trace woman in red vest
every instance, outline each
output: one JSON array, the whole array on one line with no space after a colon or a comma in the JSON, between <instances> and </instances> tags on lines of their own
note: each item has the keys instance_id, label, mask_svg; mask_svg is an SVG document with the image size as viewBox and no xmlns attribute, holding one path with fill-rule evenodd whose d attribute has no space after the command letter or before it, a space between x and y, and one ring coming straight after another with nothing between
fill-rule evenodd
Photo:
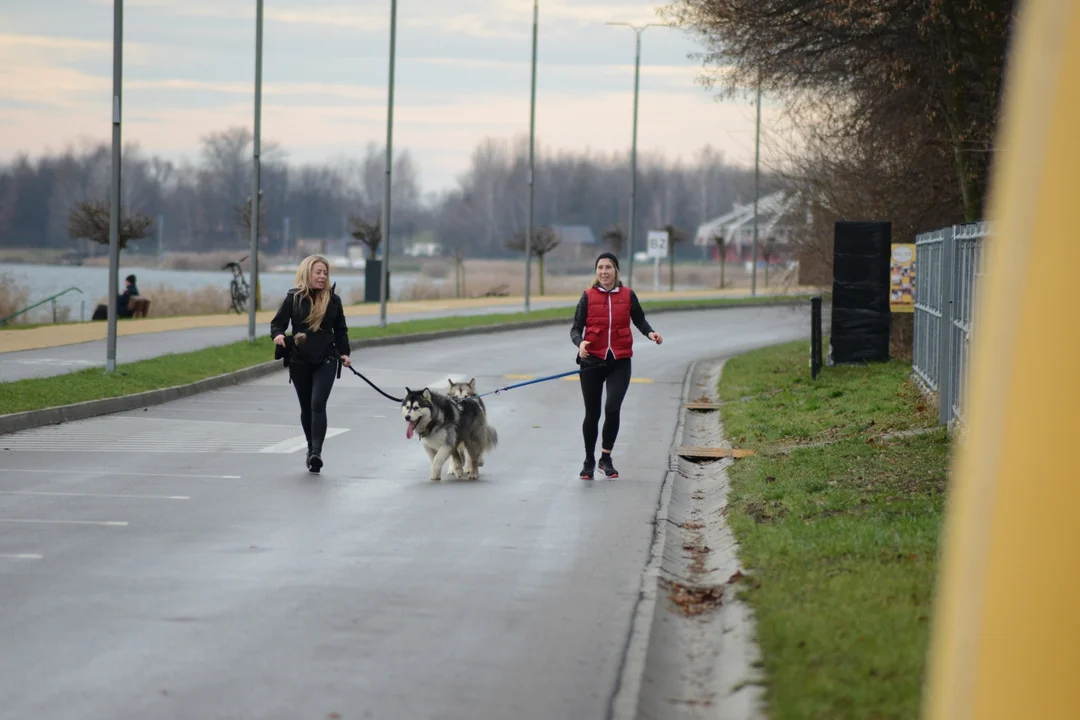
<instances>
[{"instance_id":1,"label":"woman in red vest","mask_svg":"<svg viewBox=\"0 0 1080 720\"><path fill-rule=\"evenodd\" d=\"M583 427L586 456L580 476L584 481L594 479L595 451L603 390L606 384L607 391L599 468L610 478L618 478L618 473L612 464L611 453L619 430L621 406L631 379L631 359L633 352L632 322L641 332L658 345L662 343L662 337L649 325L635 293L620 282L618 259L611 253L602 253L595 262L596 281L583 294L577 306L570 336L578 350L577 362L581 366L580 380L586 412Z\"/></svg>"}]
</instances>

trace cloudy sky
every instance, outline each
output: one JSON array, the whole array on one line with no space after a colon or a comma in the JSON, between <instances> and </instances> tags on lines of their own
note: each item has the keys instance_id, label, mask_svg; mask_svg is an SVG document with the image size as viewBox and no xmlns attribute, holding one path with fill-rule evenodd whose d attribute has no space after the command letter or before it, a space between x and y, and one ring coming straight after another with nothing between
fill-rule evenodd
<instances>
[{"instance_id":1,"label":"cloudy sky","mask_svg":"<svg viewBox=\"0 0 1080 720\"><path fill-rule=\"evenodd\" d=\"M452 187L477 142L487 136L510 139L528 131L532 0L399 0L398 15L394 148L408 148L418 162L425 191ZM308 162L359 154L370 141L381 145L385 138L389 0L265 0L263 138L281 143L291 161ZM195 156L200 136L235 125L252 126L253 102L255 0L129 0L125 1L124 140L175 159ZM113 0L0 0L0 158L60 150L79 141L110 138ZM633 88L634 33L628 28L605 26L606 21L657 22L655 3L627 0L541 0L537 120L538 147L554 151L624 152L630 147ZM651 28L643 34L639 150L688 159L707 143L723 151L730 162L752 164L754 108L748 101L718 101L695 81L701 66L687 55L700 49L691 36L675 29Z\"/></svg>"}]
</instances>

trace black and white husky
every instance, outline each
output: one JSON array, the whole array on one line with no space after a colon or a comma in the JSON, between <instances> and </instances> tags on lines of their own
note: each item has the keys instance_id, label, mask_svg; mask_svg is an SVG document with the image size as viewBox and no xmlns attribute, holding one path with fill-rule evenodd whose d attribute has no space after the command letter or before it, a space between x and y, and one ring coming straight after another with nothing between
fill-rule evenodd
<instances>
[{"instance_id":1,"label":"black and white husky","mask_svg":"<svg viewBox=\"0 0 1080 720\"><path fill-rule=\"evenodd\" d=\"M488 425L485 412L478 398L449 397L429 390L412 390L406 387L406 395L401 402L401 413L407 424L406 438L411 439L414 434L418 435L431 460L431 481L440 481L443 467L448 459L452 460L452 471L457 478L478 479L478 460L497 445L498 435L494 428Z\"/></svg>"}]
</instances>

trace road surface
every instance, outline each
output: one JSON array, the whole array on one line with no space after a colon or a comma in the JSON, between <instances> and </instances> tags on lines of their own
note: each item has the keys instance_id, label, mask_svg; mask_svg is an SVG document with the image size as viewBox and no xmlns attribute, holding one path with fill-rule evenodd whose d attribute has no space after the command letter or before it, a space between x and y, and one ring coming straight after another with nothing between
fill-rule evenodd
<instances>
[{"instance_id":1,"label":"road surface","mask_svg":"<svg viewBox=\"0 0 1080 720\"><path fill-rule=\"evenodd\" d=\"M488 412L502 439L476 481L429 482L427 457L416 441L406 441L398 407L345 374L330 398L324 473L306 473L295 396L284 374L151 408L0 437L0 718L64 720L374 718L434 720L605 718L614 694L640 588L686 369L696 358L719 357L808 335L808 313L791 309L740 309L651 316L666 342L659 348L637 338L634 374L614 455L621 479L580 482L582 407L577 383L558 380L487 398ZM556 327L366 350L353 356L360 369L391 391L475 376L482 390L509 384L508 375L548 374L573 368L568 329Z\"/></svg>"}]
</instances>

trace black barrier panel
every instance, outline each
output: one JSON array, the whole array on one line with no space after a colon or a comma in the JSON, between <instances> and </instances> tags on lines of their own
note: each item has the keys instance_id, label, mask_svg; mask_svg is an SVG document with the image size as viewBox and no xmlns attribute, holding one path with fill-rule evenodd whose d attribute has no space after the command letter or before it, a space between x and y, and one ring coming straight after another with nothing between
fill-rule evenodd
<instances>
[{"instance_id":1,"label":"black barrier panel","mask_svg":"<svg viewBox=\"0 0 1080 720\"><path fill-rule=\"evenodd\" d=\"M380 290L382 263L382 259L367 259L365 267L365 276L364 303L376 303L380 302ZM388 301L390 293L388 276L387 283L387 289Z\"/></svg>"},{"instance_id":2,"label":"black barrier panel","mask_svg":"<svg viewBox=\"0 0 1080 720\"><path fill-rule=\"evenodd\" d=\"M837 363L888 361L891 317L889 298L889 278L891 255L891 222L836 222L834 233L834 275L830 342L832 362Z\"/></svg>"},{"instance_id":3,"label":"black barrier panel","mask_svg":"<svg viewBox=\"0 0 1080 720\"><path fill-rule=\"evenodd\" d=\"M816 379L822 368L822 298L818 296L811 297L811 374L813 379Z\"/></svg>"}]
</instances>

